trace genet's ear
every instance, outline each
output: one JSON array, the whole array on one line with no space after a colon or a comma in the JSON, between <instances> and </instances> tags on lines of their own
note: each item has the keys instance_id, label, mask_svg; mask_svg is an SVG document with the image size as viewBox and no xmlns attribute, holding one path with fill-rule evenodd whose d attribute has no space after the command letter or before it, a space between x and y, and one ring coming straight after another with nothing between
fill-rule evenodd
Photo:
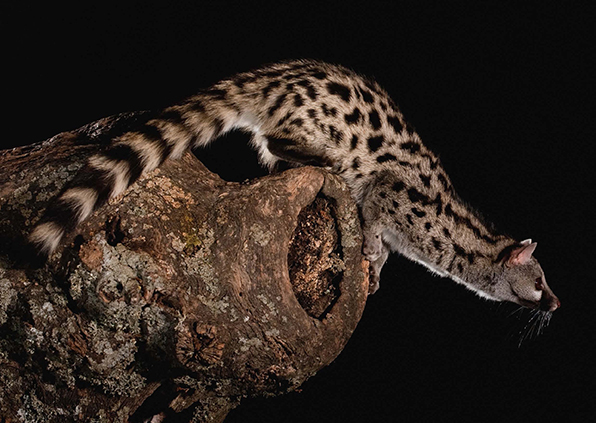
<instances>
[{"instance_id":1,"label":"genet's ear","mask_svg":"<svg viewBox=\"0 0 596 423\"><path fill-rule=\"evenodd\" d=\"M536 248L537 244L536 242L532 243L531 240L524 240L520 245L520 246L515 248L511 251L509 256L506 260L506 264L509 266L513 266L525 264L531 259L533 253Z\"/></svg>"}]
</instances>

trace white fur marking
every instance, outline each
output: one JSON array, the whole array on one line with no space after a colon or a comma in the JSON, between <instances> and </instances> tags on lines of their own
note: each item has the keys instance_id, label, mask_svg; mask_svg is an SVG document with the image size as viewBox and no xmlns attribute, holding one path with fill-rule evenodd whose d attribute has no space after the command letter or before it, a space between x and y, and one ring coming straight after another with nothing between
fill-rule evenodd
<instances>
[{"instance_id":1,"label":"white fur marking","mask_svg":"<svg viewBox=\"0 0 596 423\"><path fill-rule=\"evenodd\" d=\"M187 151L191 142L192 137L190 133L178 125L173 124L157 120L149 122L154 126L158 127L162 134L163 139L172 147L169 158L175 158L173 159L181 157L183 153Z\"/></svg>"},{"instance_id":2,"label":"white fur marking","mask_svg":"<svg viewBox=\"0 0 596 423\"><path fill-rule=\"evenodd\" d=\"M149 141L137 134L131 134L131 136L126 138L116 145L121 144L127 145L139 155L142 161L143 167L143 173L153 170L159 166L161 157L161 152L158 146L156 146L154 141Z\"/></svg>"},{"instance_id":3,"label":"white fur marking","mask_svg":"<svg viewBox=\"0 0 596 423\"><path fill-rule=\"evenodd\" d=\"M29 240L33 243L39 246L40 251L49 255L56 249L65 231L58 225L52 222L47 222L37 226L29 236Z\"/></svg>"},{"instance_id":4,"label":"white fur marking","mask_svg":"<svg viewBox=\"0 0 596 423\"><path fill-rule=\"evenodd\" d=\"M91 188L70 188L61 195L60 199L67 201L73 204L73 206L78 212L77 218L79 222L88 217L92 212L97 199L97 192Z\"/></svg>"},{"instance_id":5,"label":"white fur marking","mask_svg":"<svg viewBox=\"0 0 596 423\"><path fill-rule=\"evenodd\" d=\"M111 197L114 197L118 195L128 188L128 176L129 167L127 162L123 161L117 161L108 159L100 155L97 155L89 159L89 165L97 169L106 171L113 175L113 187L111 193Z\"/></svg>"}]
</instances>

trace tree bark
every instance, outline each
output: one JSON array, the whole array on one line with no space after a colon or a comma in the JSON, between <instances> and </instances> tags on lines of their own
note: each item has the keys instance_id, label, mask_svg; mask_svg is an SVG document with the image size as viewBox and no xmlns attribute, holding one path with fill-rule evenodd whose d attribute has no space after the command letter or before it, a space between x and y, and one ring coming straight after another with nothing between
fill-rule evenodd
<instances>
[{"instance_id":1,"label":"tree bark","mask_svg":"<svg viewBox=\"0 0 596 423\"><path fill-rule=\"evenodd\" d=\"M245 397L282 394L296 388L339 355L361 318L368 292L367 262L362 258L360 225L355 205L341 179L320 169L305 167L243 183L228 183L209 171L190 153L143 177L121 196L108 202L63 241L56 254L41 267L30 267L23 241L49 202L73 176L88 156L104 146L109 139L147 118L140 113L105 119L32 146L0 152L0 422L137 422L150 421L219 422Z\"/></svg>"}]
</instances>

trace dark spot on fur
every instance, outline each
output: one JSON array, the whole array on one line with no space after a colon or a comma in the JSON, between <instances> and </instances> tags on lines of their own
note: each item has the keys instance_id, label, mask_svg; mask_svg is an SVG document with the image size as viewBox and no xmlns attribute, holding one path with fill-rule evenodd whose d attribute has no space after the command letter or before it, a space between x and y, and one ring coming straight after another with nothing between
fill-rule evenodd
<instances>
[{"instance_id":1,"label":"dark spot on fur","mask_svg":"<svg viewBox=\"0 0 596 423\"><path fill-rule=\"evenodd\" d=\"M270 107L268 111L269 116L272 116L283 104L287 95L287 93L281 93L277 98L273 106Z\"/></svg>"},{"instance_id":2,"label":"dark spot on fur","mask_svg":"<svg viewBox=\"0 0 596 423\"><path fill-rule=\"evenodd\" d=\"M350 141L350 146L351 150L353 150L357 147L359 139L358 139L357 135L352 135L351 142Z\"/></svg>"},{"instance_id":3,"label":"dark spot on fur","mask_svg":"<svg viewBox=\"0 0 596 423\"><path fill-rule=\"evenodd\" d=\"M465 250L459 245L455 243L453 243L453 250L455 253L456 254L461 257L465 257L466 255L466 250Z\"/></svg>"},{"instance_id":4,"label":"dark spot on fur","mask_svg":"<svg viewBox=\"0 0 596 423\"><path fill-rule=\"evenodd\" d=\"M426 212L415 207L414 206L411 210L416 216L420 218L426 216Z\"/></svg>"},{"instance_id":5,"label":"dark spot on fur","mask_svg":"<svg viewBox=\"0 0 596 423\"><path fill-rule=\"evenodd\" d=\"M337 143L339 143L343 138L343 133L336 128L335 126L331 125L329 125L329 134L332 139Z\"/></svg>"},{"instance_id":6,"label":"dark spot on fur","mask_svg":"<svg viewBox=\"0 0 596 423\"><path fill-rule=\"evenodd\" d=\"M415 188L409 188L407 191L408 196L411 202L414 203L420 202L424 204L428 204L430 201L429 197L425 195L420 192Z\"/></svg>"},{"instance_id":7,"label":"dark spot on fur","mask_svg":"<svg viewBox=\"0 0 596 423\"><path fill-rule=\"evenodd\" d=\"M384 141L384 140L383 136L374 136L367 139L369 150L372 152L376 152L382 145Z\"/></svg>"},{"instance_id":8,"label":"dark spot on fur","mask_svg":"<svg viewBox=\"0 0 596 423\"><path fill-rule=\"evenodd\" d=\"M433 201L436 207L436 215L439 216L442 214L443 204L442 200L441 195L439 192Z\"/></svg>"},{"instance_id":9,"label":"dark spot on fur","mask_svg":"<svg viewBox=\"0 0 596 423\"><path fill-rule=\"evenodd\" d=\"M380 94L380 91L377 86L374 82L369 80L365 80L365 86L373 92Z\"/></svg>"},{"instance_id":10,"label":"dark spot on fur","mask_svg":"<svg viewBox=\"0 0 596 423\"><path fill-rule=\"evenodd\" d=\"M237 75L233 80L234 85L239 88L242 89L244 88L244 84L253 80L254 80L254 77L249 75Z\"/></svg>"},{"instance_id":11,"label":"dark spot on fur","mask_svg":"<svg viewBox=\"0 0 596 423\"><path fill-rule=\"evenodd\" d=\"M404 150L408 150L409 152L413 154L418 152L420 149L420 144L411 141L409 142L405 142L400 145L400 148Z\"/></svg>"},{"instance_id":12,"label":"dark spot on fur","mask_svg":"<svg viewBox=\"0 0 596 423\"><path fill-rule=\"evenodd\" d=\"M287 113L286 114L286 115L280 119L279 120L277 123L277 126L281 126L284 123L291 117L292 113L291 111Z\"/></svg>"},{"instance_id":13,"label":"dark spot on fur","mask_svg":"<svg viewBox=\"0 0 596 423\"><path fill-rule=\"evenodd\" d=\"M263 97L267 98L270 92L273 88L279 87L281 83L279 80L269 82L262 90L262 93Z\"/></svg>"},{"instance_id":14,"label":"dark spot on fur","mask_svg":"<svg viewBox=\"0 0 596 423\"><path fill-rule=\"evenodd\" d=\"M333 107L334 108L330 108L326 105L328 104L323 103L321 107L322 110L325 116L336 116L337 112L337 108Z\"/></svg>"},{"instance_id":15,"label":"dark spot on fur","mask_svg":"<svg viewBox=\"0 0 596 423\"><path fill-rule=\"evenodd\" d=\"M381 123L378 111L374 110L373 110L369 112L369 121L374 130L377 130L381 128Z\"/></svg>"},{"instance_id":16,"label":"dark spot on fur","mask_svg":"<svg viewBox=\"0 0 596 423\"><path fill-rule=\"evenodd\" d=\"M289 73L281 77L285 80L288 81L294 79L296 79L304 76L306 74L302 73L298 72L299 73Z\"/></svg>"},{"instance_id":17,"label":"dark spot on fur","mask_svg":"<svg viewBox=\"0 0 596 423\"><path fill-rule=\"evenodd\" d=\"M456 255L463 258L467 259L471 265L474 261L474 255L471 253L466 252L464 248L455 243L453 243L453 248Z\"/></svg>"},{"instance_id":18,"label":"dark spot on fur","mask_svg":"<svg viewBox=\"0 0 596 423\"><path fill-rule=\"evenodd\" d=\"M348 102L349 102L351 95L351 91L349 87L345 85L339 83L333 82L328 82L327 85L327 89L329 93L333 95L337 95L342 98L343 101Z\"/></svg>"},{"instance_id":19,"label":"dark spot on fur","mask_svg":"<svg viewBox=\"0 0 596 423\"><path fill-rule=\"evenodd\" d=\"M452 187L446 176L442 173L439 173L437 177L440 183L442 184L445 191L450 192L452 189Z\"/></svg>"},{"instance_id":20,"label":"dark spot on fur","mask_svg":"<svg viewBox=\"0 0 596 423\"><path fill-rule=\"evenodd\" d=\"M399 181L395 182L394 183L392 186L392 190L396 192L400 192L401 191L405 188L405 184L403 182Z\"/></svg>"},{"instance_id":21,"label":"dark spot on fur","mask_svg":"<svg viewBox=\"0 0 596 423\"><path fill-rule=\"evenodd\" d=\"M206 91L207 94L216 99L223 100L225 100L227 96L227 91L222 89L211 88Z\"/></svg>"},{"instance_id":22,"label":"dark spot on fur","mask_svg":"<svg viewBox=\"0 0 596 423\"><path fill-rule=\"evenodd\" d=\"M360 91L361 94L363 99L366 103L372 104L374 101L374 99L372 95L369 91L366 90L361 88Z\"/></svg>"},{"instance_id":23,"label":"dark spot on fur","mask_svg":"<svg viewBox=\"0 0 596 423\"><path fill-rule=\"evenodd\" d=\"M200 113L204 113L205 112L205 108L201 101L199 100L192 100L188 105L191 111Z\"/></svg>"},{"instance_id":24,"label":"dark spot on fur","mask_svg":"<svg viewBox=\"0 0 596 423\"><path fill-rule=\"evenodd\" d=\"M297 107L301 107L304 103L304 101L302 97L299 93L296 93L294 96L294 106Z\"/></svg>"},{"instance_id":25,"label":"dark spot on fur","mask_svg":"<svg viewBox=\"0 0 596 423\"><path fill-rule=\"evenodd\" d=\"M382 163L390 161L395 161L398 159L393 154L387 153L385 154L380 156L376 159L378 163Z\"/></svg>"},{"instance_id":26,"label":"dark spot on fur","mask_svg":"<svg viewBox=\"0 0 596 423\"><path fill-rule=\"evenodd\" d=\"M345 120L347 124L356 124L360 121L361 115L360 110L356 107L351 114L345 114Z\"/></svg>"},{"instance_id":27,"label":"dark spot on fur","mask_svg":"<svg viewBox=\"0 0 596 423\"><path fill-rule=\"evenodd\" d=\"M318 94L311 82L305 79L303 79L299 81L298 80L297 85L299 85L305 87L307 91L307 96L313 100L317 100Z\"/></svg>"},{"instance_id":28,"label":"dark spot on fur","mask_svg":"<svg viewBox=\"0 0 596 423\"><path fill-rule=\"evenodd\" d=\"M281 76L283 72L279 70L271 70L262 73L262 76L270 78L273 78Z\"/></svg>"},{"instance_id":29,"label":"dark spot on fur","mask_svg":"<svg viewBox=\"0 0 596 423\"><path fill-rule=\"evenodd\" d=\"M419 174L419 177L422 182L423 183L425 187L430 187L430 185L431 177L427 175Z\"/></svg>"}]
</instances>

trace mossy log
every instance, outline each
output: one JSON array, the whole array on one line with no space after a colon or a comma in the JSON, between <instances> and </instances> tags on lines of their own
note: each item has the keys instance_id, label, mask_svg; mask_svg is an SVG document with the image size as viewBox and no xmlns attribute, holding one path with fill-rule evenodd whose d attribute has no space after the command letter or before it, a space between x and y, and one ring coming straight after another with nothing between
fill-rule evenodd
<instances>
[{"instance_id":1,"label":"mossy log","mask_svg":"<svg viewBox=\"0 0 596 423\"><path fill-rule=\"evenodd\" d=\"M63 133L43 143L0 152L0 422L142 422L146 421L219 422L245 397L281 394L293 390L339 355L362 315L368 292L367 262L361 256L361 231L356 208L343 181L321 169L305 167L242 183L226 182L208 170L190 153L141 178L119 198L112 199L65 239L50 260L41 266L31 266L23 241L49 202L72 177L88 156L104 146L113 135L134 126L143 116L142 112L105 119L72 132Z\"/></svg>"}]
</instances>

